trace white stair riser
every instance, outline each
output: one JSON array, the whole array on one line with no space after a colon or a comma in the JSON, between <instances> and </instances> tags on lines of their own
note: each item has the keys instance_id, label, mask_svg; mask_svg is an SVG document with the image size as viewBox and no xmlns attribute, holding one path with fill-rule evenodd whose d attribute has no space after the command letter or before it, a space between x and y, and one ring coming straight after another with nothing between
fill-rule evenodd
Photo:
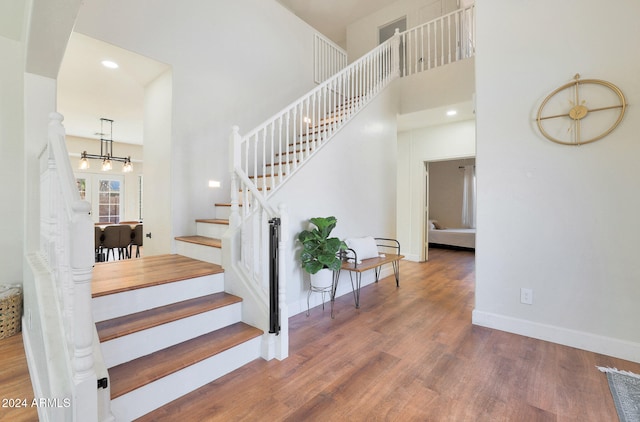
<instances>
[{"instance_id":1,"label":"white stair riser","mask_svg":"<svg viewBox=\"0 0 640 422\"><path fill-rule=\"evenodd\" d=\"M229 229L229 225L225 224L221 224L200 222L196 222L196 234L202 236L214 238L221 239L225 233Z\"/></svg>"},{"instance_id":2,"label":"white stair riser","mask_svg":"<svg viewBox=\"0 0 640 422\"><path fill-rule=\"evenodd\" d=\"M117 421L131 421L164 405L194 390L227 374L260 357L261 336L225 351L201 362L197 363L115 399L111 401L111 409Z\"/></svg>"},{"instance_id":3,"label":"white stair riser","mask_svg":"<svg viewBox=\"0 0 640 422\"><path fill-rule=\"evenodd\" d=\"M176 250L177 254L189 257L190 258L221 265L222 259L221 248L219 248L181 241L176 241Z\"/></svg>"},{"instance_id":4,"label":"white stair riser","mask_svg":"<svg viewBox=\"0 0 640 422\"><path fill-rule=\"evenodd\" d=\"M109 368L185 341L241 321L241 302L234 304L158 326L101 343L105 364Z\"/></svg>"},{"instance_id":5,"label":"white stair riser","mask_svg":"<svg viewBox=\"0 0 640 422\"><path fill-rule=\"evenodd\" d=\"M221 219L229 219L230 214L231 212L231 208L230 206L222 205L216 205L215 208L215 214L216 218Z\"/></svg>"},{"instance_id":6,"label":"white stair riser","mask_svg":"<svg viewBox=\"0 0 640 422\"><path fill-rule=\"evenodd\" d=\"M150 309L193 298L224 291L224 273L209 275L165 284L98 297L92 299L92 308L94 323Z\"/></svg>"}]
</instances>

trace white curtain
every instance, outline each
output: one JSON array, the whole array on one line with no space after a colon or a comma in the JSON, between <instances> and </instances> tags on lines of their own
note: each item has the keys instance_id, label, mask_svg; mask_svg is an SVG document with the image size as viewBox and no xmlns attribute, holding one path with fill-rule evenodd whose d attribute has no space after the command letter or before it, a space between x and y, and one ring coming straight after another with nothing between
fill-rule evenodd
<instances>
[{"instance_id":1,"label":"white curtain","mask_svg":"<svg viewBox=\"0 0 640 422\"><path fill-rule=\"evenodd\" d=\"M468 165L464 167L464 176L462 210L462 223L463 227L472 228L476 227L475 215L476 201L475 165Z\"/></svg>"}]
</instances>

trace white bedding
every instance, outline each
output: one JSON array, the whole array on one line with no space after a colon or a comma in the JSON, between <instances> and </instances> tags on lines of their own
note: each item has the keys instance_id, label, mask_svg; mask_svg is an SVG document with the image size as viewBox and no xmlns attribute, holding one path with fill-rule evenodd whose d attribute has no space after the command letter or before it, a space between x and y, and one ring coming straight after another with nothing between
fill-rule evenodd
<instances>
[{"instance_id":1,"label":"white bedding","mask_svg":"<svg viewBox=\"0 0 640 422\"><path fill-rule=\"evenodd\" d=\"M445 229L430 229L428 235L428 242L437 244L455 246L475 249L475 239L476 229L460 228L449 228Z\"/></svg>"}]
</instances>

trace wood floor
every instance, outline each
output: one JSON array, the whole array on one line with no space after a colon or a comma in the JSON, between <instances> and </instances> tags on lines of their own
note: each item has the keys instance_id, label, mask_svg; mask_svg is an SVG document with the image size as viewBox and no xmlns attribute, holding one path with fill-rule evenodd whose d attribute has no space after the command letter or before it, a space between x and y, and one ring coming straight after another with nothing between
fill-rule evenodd
<instances>
[{"instance_id":1,"label":"wood floor","mask_svg":"<svg viewBox=\"0 0 640 422\"><path fill-rule=\"evenodd\" d=\"M30 381L26 358L24 353L22 333L19 333L12 336L0 340L0 355L1 359L0 376L0 421L15 422L27 422L38 421L37 408L32 406L34 395Z\"/></svg>"},{"instance_id":2,"label":"wood floor","mask_svg":"<svg viewBox=\"0 0 640 422\"><path fill-rule=\"evenodd\" d=\"M604 374L596 370L595 366L610 366L640 373L639 364L472 325L470 323L474 297L474 255L470 252L433 249L428 263L401 262L401 288L390 278L362 289L360 310L355 310L351 294L337 299L334 320L330 318L329 309L313 308L309 318L303 313L290 318L290 357L282 362L258 360L142 418L146 421L202 420L207 421L470 421L617 421L617 416ZM32 394L20 335L0 340L0 351L3 366L0 372L0 398L32 398ZM37 421L35 409L0 409L0 421Z\"/></svg>"},{"instance_id":3,"label":"wood floor","mask_svg":"<svg viewBox=\"0 0 640 422\"><path fill-rule=\"evenodd\" d=\"M402 262L400 288L389 278L361 290L361 309L355 310L351 294L336 300L335 319L330 318L329 309L313 308L309 318L303 313L290 318L290 357L283 361L256 361L142 418L146 421L203 420L210 421L490 421L617 421L617 416L605 377L594 366L611 366L640 373L640 365L547 342L470 325L474 299L474 256L472 252L433 249L428 263Z\"/></svg>"}]
</instances>

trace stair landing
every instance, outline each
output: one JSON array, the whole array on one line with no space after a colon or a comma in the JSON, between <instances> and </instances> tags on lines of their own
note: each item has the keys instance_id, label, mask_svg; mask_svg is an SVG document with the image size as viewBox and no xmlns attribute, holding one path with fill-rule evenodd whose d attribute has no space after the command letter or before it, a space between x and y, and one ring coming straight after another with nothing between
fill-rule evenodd
<instances>
[{"instance_id":1,"label":"stair landing","mask_svg":"<svg viewBox=\"0 0 640 422\"><path fill-rule=\"evenodd\" d=\"M167 254L113 262L98 263L94 266L92 285L92 298L154 286L197 277L222 273L224 269L219 265L205 262L174 254Z\"/></svg>"}]
</instances>

